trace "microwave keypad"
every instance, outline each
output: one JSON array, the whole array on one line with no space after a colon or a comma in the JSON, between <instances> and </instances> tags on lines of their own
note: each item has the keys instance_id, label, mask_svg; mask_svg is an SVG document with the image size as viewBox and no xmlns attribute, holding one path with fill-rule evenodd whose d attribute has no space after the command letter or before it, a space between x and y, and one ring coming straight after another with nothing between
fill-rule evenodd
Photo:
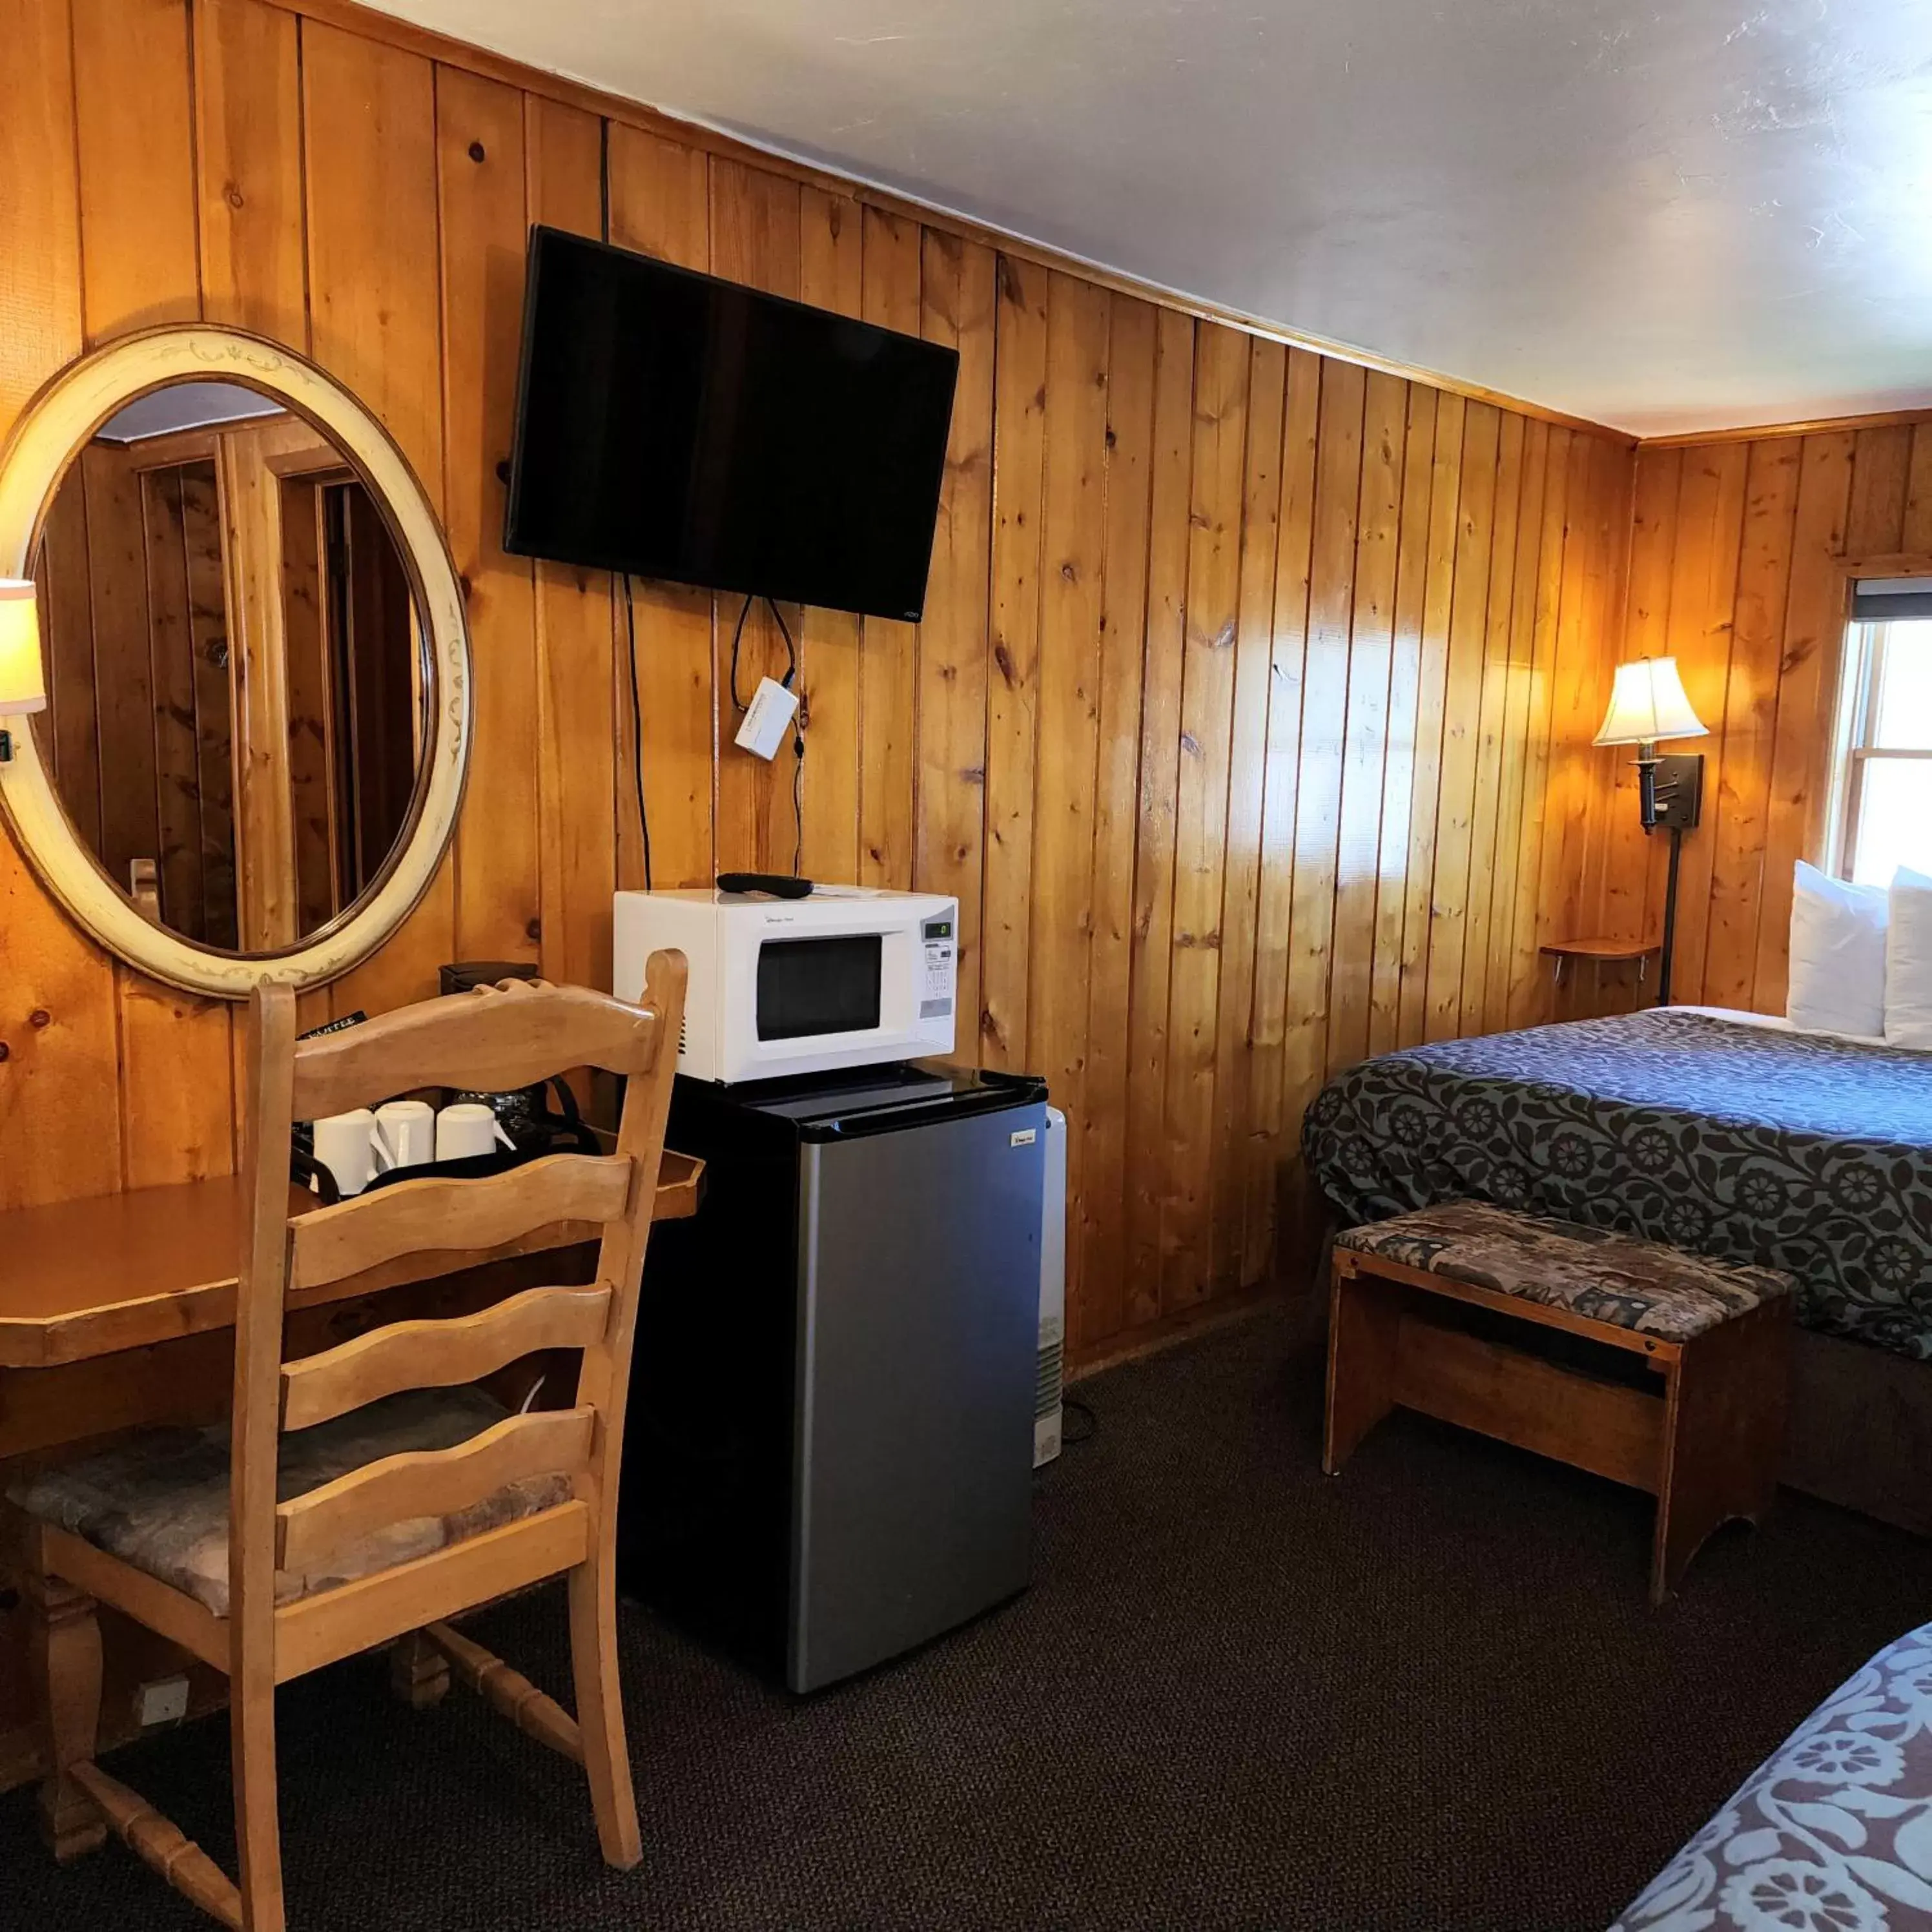
<instances>
[{"instance_id":1,"label":"microwave keypad","mask_svg":"<svg viewBox=\"0 0 1932 1932\"><path fill-rule=\"evenodd\" d=\"M952 922L947 919L926 921L922 926L925 960L925 984L919 1012L922 1019L945 1018L952 1012L955 985L955 945Z\"/></svg>"}]
</instances>

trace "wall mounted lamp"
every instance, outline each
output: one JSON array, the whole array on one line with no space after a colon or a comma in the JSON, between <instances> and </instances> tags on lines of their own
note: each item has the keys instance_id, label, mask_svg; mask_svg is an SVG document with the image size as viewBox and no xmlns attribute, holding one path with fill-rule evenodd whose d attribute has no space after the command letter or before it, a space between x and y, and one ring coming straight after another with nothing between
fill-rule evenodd
<instances>
[{"instance_id":1,"label":"wall mounted lamp","mask_svg":"<svg viewBox=\"0 0 1932 1932\"><path fill-rule=\"evenodd\" d=\"M40 637L37 589L32 580L0 579L0 764L10 760L14 753L12 734L5 727L7 719L32 714L45 709L47 700Z\"/></svg>"},{"instance_id":2,"label":"wall mounted lamp","mask_svg":"<svg viewBox=\"0 0 1932 1932\"><path fill-rule=\"evenodd\" d=\"M1670 1004L1682 836L1700 819L1703 758L1700 754L1659 757L1658 741L1708 735L1685 694L1674 656L1628 662L1616 668L1609 710L1594 742L1598 746L1634 745L1636 747L1640 820L1646 836L1660 827L1668 830L1671 841L1657 1004Z\"/></svg>"}]
</instances>

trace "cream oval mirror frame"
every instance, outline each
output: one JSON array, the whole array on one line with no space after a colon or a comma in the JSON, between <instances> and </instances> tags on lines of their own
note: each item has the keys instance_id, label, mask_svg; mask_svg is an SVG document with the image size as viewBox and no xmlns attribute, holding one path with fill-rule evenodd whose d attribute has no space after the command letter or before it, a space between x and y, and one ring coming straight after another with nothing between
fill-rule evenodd
<instances>
[{"instance_id":1,"label":"cream oval mirror frame","mask_svg":"<svg viewBox=\"0 0 1932 1932\"><path fill-rule=\"evenodd\" d=\"M189 992L238 1000L263 981L308 988L337 978L368 957L400 926L429 887L452 836L461 801L472 732L470 644L463 590L436 513L406 460L386 431L352 395L306 358L266 339L219 326L167 326L122 338L59 371L31 401L0 455L0 576L32 578L42 523L71 460L102 422L136 398L187 378L238 382L278 400L328 434L356 467L388 518L418 602L434 683L423 776L404 841L370 892L328 925L294 946L269 954L235 955L200 946L149 921L104 872L68 820L32 731L13 733L14 757L0 766L0 806L35 873L67 912L108 951L142 973Z\"/></svg>"}]
</instances>

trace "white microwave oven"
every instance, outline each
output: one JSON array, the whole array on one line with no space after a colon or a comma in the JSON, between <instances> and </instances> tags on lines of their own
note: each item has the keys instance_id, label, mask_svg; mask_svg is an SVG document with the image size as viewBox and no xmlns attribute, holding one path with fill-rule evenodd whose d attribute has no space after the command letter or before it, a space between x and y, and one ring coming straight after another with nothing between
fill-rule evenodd
<instances>
[{"instance_id":1,"label":"white microwave oven","mask_svg":"<svg viewBox=\"0 0 1932 1932\"><path fill-rule=\"evenodd\" d=\"M952 897L821 885L806 898L789 900L706 890L616 892L614 901L614 992L633 1002L640 998L646 963L652 950L674 946L686 954L689 970L678 1071L698 1079L729 1084L951 1054L955 1040L958 905Z\"/></svg>"}]
</instances>

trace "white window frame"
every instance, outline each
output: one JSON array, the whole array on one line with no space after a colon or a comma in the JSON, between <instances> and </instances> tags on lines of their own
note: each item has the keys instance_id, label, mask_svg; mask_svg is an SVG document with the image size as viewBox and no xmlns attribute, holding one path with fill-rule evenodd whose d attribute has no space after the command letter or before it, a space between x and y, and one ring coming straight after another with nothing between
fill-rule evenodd
<instances>
[{"instance_id":1,"label":"white window frame","mask_svg":"<svg viewBox=\"0 0 1932 1932\"><path fill-rule=\"evenodd\" d=\"M1932 741L1923 748L1884 748L1871 743L1876 730L1884 656L1894 626L1892 622L1852 620L1847 626L1845 661L1840 680L1832 794L1826 844L1830 869L1837 878L1852 878L1867 764L1876 759L1932 761ZM1932 740L1932 722L1928 723L1928 738Z\"/></svg>"}]
</instances>

